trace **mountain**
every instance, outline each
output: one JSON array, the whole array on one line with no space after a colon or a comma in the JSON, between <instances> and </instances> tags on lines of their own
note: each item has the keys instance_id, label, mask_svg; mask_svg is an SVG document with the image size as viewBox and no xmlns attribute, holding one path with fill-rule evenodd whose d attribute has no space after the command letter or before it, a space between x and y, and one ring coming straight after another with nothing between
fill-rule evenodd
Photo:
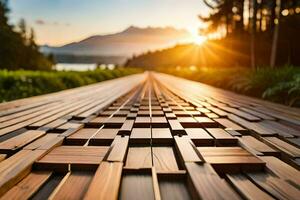
<instances>
[{"instance_id":1,"label":"mountain","mask_svg":"<svg viewBox=\"0 0 300 200\"><path fill-rule=\"evenodd\" d=\"M126 57L131 56L134 54L140 54L145 52L159 49L169 47L173 45L182 41L187 40L191 37L190 33L185 30L181 30L169 27L163 28L151 28L153 27L141 28L132 26L121 32L113 34L105 35L100 35L92 36L81 41L72 43L59 47L42 46L41 51L45 53L64 54L78 55L97 56L122 56Z\"/></svg>"}]
</instances>

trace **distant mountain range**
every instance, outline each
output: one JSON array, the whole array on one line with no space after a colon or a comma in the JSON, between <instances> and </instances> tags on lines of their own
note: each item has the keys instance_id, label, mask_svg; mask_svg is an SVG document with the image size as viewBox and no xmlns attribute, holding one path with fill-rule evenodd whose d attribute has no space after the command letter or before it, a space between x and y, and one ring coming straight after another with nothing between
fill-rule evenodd
<instances>
[{"instance_id":1,"label":"distant mountain range","mask_svg":"<svg viewBox=\"0 0 300 200\"><path fill-rule=\"evenodd\" d=\"M108 56L129 57L135 54L140 54L145 52L164 48L169 47L176 44L191 38L191 34L185 30L181 30L169 27L165 28L151 28L153 27L141 28L132 26L121 32L113 34L105 35L98 35L89 37L81 41L68 44L59 47L41 46L41 51L45 53L62 54L84 56Z\"/></svg>"}]
</instances>

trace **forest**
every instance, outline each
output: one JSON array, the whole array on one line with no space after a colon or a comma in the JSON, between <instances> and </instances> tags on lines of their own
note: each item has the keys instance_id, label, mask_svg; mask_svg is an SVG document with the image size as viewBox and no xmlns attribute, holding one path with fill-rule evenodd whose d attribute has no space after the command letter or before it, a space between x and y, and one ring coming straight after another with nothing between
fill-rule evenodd
<instances>
[{"instance_id":1,"label":"forest","mask_svg":"<svg viewBox=\"0 0 300 200\"><path fill-rule=\"evenodd\" d=\"M40 53L37 45L35 42L35 34L33 29L27 26L25 20L22 18L17 26L10 25L8 21L8 16L9 12L7 0L0 0L0 63L0 69L7 69L14 70L18 69L35 70L50 70L53 65L53 59L51 56L47 57Z\"/></svg>"},{"instance_id":2,"label":"forest","mask_svg":"<svg viewBox=\"0 0 300 200\"><path fill-rule=\"evenodd\" d=\"M155 66L165 67L178 66L188 66L193 65L201 67L249 67L254 68L267 66L272 68L285 65L289 65L300 66L300 36L300 0L202 0L210 10L210 14L207 16L199 15L199 20L207 26L199 30L199 34L203 35L208 39L204 44L198 45L193 44L187 45L178 45L168 49L145 53L131 58L127 60L126 66L137 66L151 68Z\"/></svg>"}]
</instances>

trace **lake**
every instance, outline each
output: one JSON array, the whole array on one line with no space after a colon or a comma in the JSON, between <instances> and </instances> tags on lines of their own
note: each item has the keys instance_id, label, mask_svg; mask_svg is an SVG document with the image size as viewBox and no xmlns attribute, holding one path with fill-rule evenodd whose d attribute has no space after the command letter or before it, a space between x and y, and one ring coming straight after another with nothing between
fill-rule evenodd
<instances>
[{"instance_id":1,"label":"lake","mask_svg":"<svg viewBox=\"0 0 300 200\"><path fill-rule=\"evenodd\" d=\"M75 63L58 63L55 65L55 69L59 71L82 71L95 70L97 68L97 64L95 62L95 64ZM106 65L103 64L98 67L101 69L109 69L111 70L115 68L115 65L112 64Z\"/></svg>"}]
</instances>

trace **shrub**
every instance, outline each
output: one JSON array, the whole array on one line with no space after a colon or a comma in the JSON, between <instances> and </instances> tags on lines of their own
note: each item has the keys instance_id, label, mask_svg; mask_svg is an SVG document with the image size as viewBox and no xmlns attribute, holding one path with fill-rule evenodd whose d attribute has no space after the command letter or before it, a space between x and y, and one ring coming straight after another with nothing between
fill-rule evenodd
<instances>
[{"instance_id":1,"label":"shrub","mask_svg":"<svg viewBox=\"0 0 300 200\"><path fill-rule=\"evenodd\" d=\"M300 107L300 68L289 66L284 66L284 67L272 69L268 67L262 67L255 70L247 68L200 68L195 71L193 71L188 68L181 68L176 70L170 68L166 69L159 69L160 71L168 73L204 83L243 94L260 98L263 98L272 101L285 104L291 106L295 106Z\"/></svg>"},{"instance_id":2,"label":"shrub","mask_svg":"<svg viewBox=\"0 0 300 200\"><path fill-rule=\"evenodd\" d=\"M62 90L81 86L98 82L119 77L136 73L142 72L142 70L134 68L122 68L124 69L104 70L99 69L92 71L81 72L69 71L52 71L48 72L44 71L32 71L20 70L16 71L0 70L0 101L8 101L16 99L39 95L58 91Z\"/></svg>"}]
</instances>

